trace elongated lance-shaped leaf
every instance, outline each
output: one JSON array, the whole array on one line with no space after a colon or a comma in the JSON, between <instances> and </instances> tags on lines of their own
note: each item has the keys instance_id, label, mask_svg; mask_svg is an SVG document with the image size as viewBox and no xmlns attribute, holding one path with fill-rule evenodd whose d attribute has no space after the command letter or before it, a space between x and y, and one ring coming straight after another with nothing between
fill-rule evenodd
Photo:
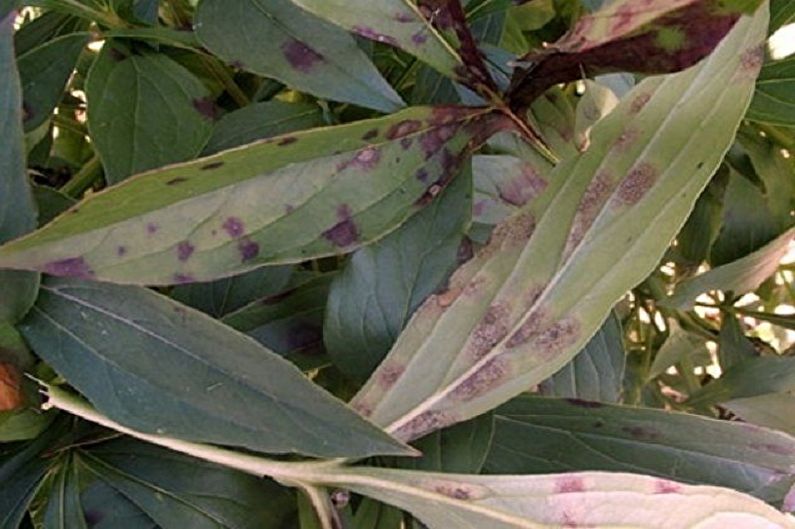
<instances>
[{"instance_id":1,"label":"elongated lance-shaped leaf","mask_svg":"<svg viewBox=\"0 0 795 529\"><path fill-rule=\"evenodd\" d=\"M721 0L615 0L594 13L585 16L560 40L538 52L532 52L521 59L527 67L518 69L514 77L511 89L512 106L522 108L530 104L536 97L555 84L579 79L585 74L592 75L622 71L655 74L679 71L696 63L708 55L733 27L743 12L752 12L762 1L736 2Z\"/></svg>"},{"instance_id":2,"label":"elongated lance-shaped leaf","mask_svg":"<svg viewBox=\"0 0 795 529\"><path fill-rule=\"evenodd\" d=\"M400 97L383 78L352 37L341 29L301 9L288 0L239 0L231 3L225 0L203 0L197 8L195 27L197 36L204 46L233 65L269 77L277 79L293 87L320 97L347 102L390 113L404 106ZM351 6L346 6L344 10L354 12Z\"/></svg>"},{"instance_id":3,"label":"elongated lance-shaped leaf","mask_svg":"<svg viewBox=\"0 0 795 529\"><path fill-rule=\"evenodd\" d=\"M493 97L497 90L494 82L485 65L483 58L467 25L466 18L460 0L291 0L296 4L363 37L400 48L414 55L440 72L461 82L488 98Z\"/></svg>"},{"instance_id":4,"label":"elongated lance-shaped leaf","mask_svg":"<svg viewBox=\"0 0 795 529\"><path fill-rule=\"evenodd\" d=\"M690 486L663 479L633 474L592 472L530 476L478 476L366 468L335 469L336 474L329 473L328 485L342 487L396 506L410 512L431 529L549 529L585 527L592 529L724 529L731 528L754 529L794 529L795 521L762 501L729 489L706 486Z\"/></svg>"},{"instance_id":5,"label":"elongated lance-shaped leaf","mask_svg":"<svg viewBox=\"0 0 795 529\"><path fill-rule=\"evenodd\" d=\"M282 264L346 252L386 235L435 197L458 171L467 154L503 121L489 110L460 107L425 107L411 109L388 117L276 137L196 161L144 173L83 201L36 233L0 249L0 266L44 271L50 274L136 284L169 284L211 280L237 274L264 264Z\"/></svg>"},{"instance_id":6,"label":"elongated lance-shaped leaf","mask_svg":"<svg viewBox=\"0 0 795 529\"><path fill-rule=\"evenodd\" d=\"M37 353L102 411L121 423L145 432L246 448L261 452L287 453L294 452L323 457L355 456L383 453L405 454L411 452L304 377L297 368L246 336L197 311L143 288L56 278L44 284L36 305L21 326L22 333Z\"/></svg>"},{"instance_id":7,"label":"elongated lance-shaped leaf","mask_svg":"<svg viewBox=\"0 0 795 529\"><path fill-rule=\"evenodd\" d=\"M0 242L5 242L36 228L36 209L27 176L23 126L24 116L21 85L14 54L14 22L16 10L0 17L0 69L3 73L0 79L0 150ZM0 270L0 322L5 320L14 321L22 317L34 302L38 283L38 274L6 270Z\"/></svg>"},{"instance_id":8,"label":"elongated lance-shaped leaf","mask_svg":"<svg viewBox=\"0 0 795 529\"><path fill-rule=\"evenodd\" d=\"M403 440L415 439L435 429L481 414L549 377L569 361L597 330L616 301L653 270L727 150L750 99L761 61L761 48L767 21L766 9L753 18L745 18L713 55L700 66L675 75L649 78L632 90L615 110L594 127L590 149L560 164L552 173L545 193L495 230L489 246L452 276L449 290L429 298L417 312L388 356L354 400L354 406Z\"/></svg>"}]
</instances>

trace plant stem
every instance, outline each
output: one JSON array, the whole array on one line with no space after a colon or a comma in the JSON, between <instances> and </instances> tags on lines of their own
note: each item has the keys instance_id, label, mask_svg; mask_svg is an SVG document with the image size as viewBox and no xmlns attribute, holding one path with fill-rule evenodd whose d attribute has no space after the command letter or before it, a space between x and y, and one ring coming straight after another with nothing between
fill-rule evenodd
<instances>
[{"instance_id":1,"label":"plant stem","mask_svg":"<svg viewBox=\"0 0 795 529\"><path fill-rule=\"evenodd\" d=\"M60 190L62 192L74 198L80 198L86 190L92 186L102 174L102 165L98 155L96 153Z\"/></svg>"}]
</instances>

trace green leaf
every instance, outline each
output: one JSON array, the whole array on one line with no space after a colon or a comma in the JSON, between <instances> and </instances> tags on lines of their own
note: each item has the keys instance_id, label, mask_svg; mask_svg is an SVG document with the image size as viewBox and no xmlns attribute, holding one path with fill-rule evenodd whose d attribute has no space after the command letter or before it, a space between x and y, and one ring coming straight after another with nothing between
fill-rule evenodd
<instances>
[{"instance_id":1,"label":"green leaf","mask_svg":"<svg viewBox=\"0 0 795 529\"><path fill-rule=\"evenodd\" d=\"M323 124L320 106L304 103L287 103L279 101L268 101L247 106L225 115L216 123L209 141L204 150L205 155L214 154L218 152L259 140L300 130L316 127Z\"/></svg>"},{"instance_id":2,"label":"green leaf","mask_svg":"<svg viewBox=\"0 0 795 529\"><path fill-rule=\"evenodd\" d=\"M89 198L32 236L0 249L0 266L44 270L48 273L124 283L163 284L210 280L238 274L264 264L282 264L351 251L392 231L440 192L457 172L467 152L490 134L498 118L486 110L456 107L410 109L385 118L302 132L269 140L193 162L146 173Z\"/></svg>"},{"instance_id":3,"label":"green leaf","mask_svg":"<svg viewBox=\"0 0 795 529\"><path fill-rule=\"evenodd\" d=\"M392 112L404 106L400 96L392 89L357 45L353 38L338 28L300 9L289 0L246 0L231 4L223 0L202 0L195 16L195 30L200 41L212 52L231 64L255 73L281 81L297 89L324 98L351 103L385 112ZM353 6L346 5L344 11L355 12Z\"/></svg>"},{"instance_id":4,"label":"green leaf","mask_svg":"<svg viewBox=\"0 0 795 529\"><path fill-rule=\"evenodd\" d=\"M734 365L723 373L720 378L709 383L693 394L686 403L694 407L712 405L734 399L753 397L769 393L795 390L795 357L756 357Z\"/></svg>"},{"instance_id":5,"label":"green leaf","mask_svg":"<svg viewBox=\"0 0 795 529\"><path fill-rule=\"evenodd\" d=\"M577 398L588 401L605 402L618 402L621 396L626 361L621 324L616 314L612 313L601 327L574 359L551 377L540 384L539 391L542 395L561 397Z\"/></svg>"},{"instance_id":6,"label":"green leaf","mask_svg":"<svg viewBox=\"0 0 795 529\"><path fill-rule=\"evenodd\" d=\"M394 508L369 498L364 498L356 511L353 522L352 529L400 529L403 525L403 516L400 510Z\"/></svg>"},{"instance_id":7,"label":"green leaf","mask_svg":"<svg viewBox=\"0 0 795 529\"><path fill-rule=\"evenodd\" d=\"M14 33L14 43L17 55L21 56L36 48L43 46L48 42L58 37L81 31L85 31L89 28L90 22L84 19L80 19L66 14L53 11L48 11L26 22ZM60 68L60 65L50 65L55 68Z\"/></svg>"},{"instance_id":8,"label":"green leaf","mask_svg":"<svg viewBox=\"0 0 795 529\"><path fill-rule=\"evenodd\" d=\"M258 299L268 297L284 291L288 284L293 273L293 266L282 266L257 269L240 275L207 283L199 283L178 286L173 289L171 295L175 300L218 318L242 308Z\"/></svg>"},{"instance_id":9,"label":"green leaf","mask_svg":"<svg viewBox=\"0 0 795 529\"><path fill-rule=\"evenodd\" d=\"M72 457L68 455L62 463L61 467L56 473L48 493L48 499L44 516L44 529L88 529L80 499L80 486L78 472Z\"/></svg>"},{"instance_id":10,"label":"green leaf","mask_svg":"<svg viewBox=\"0 0 795 529\"><path fill-rule=\"evenodd\" d=\"M482 55L467 25L465 15L459 0L439 1L385 0L292 0L298 5L338 25L363 37L399 48L417 57L440 72L463 83L483 95L493 95L496 91L496 86L485 66Z\"/></svg>"},{"instance_id":11,"label":"green leaf","mask_svg":"<svg viewBox=\"0 0 795 529\"><path fill-rule=\"evenodd\" d=\"M13 43L13 24L16 12L12 11L0 21L0 71L4 72L0 80L0 163L0 242L5 242L36 228L36 210L27 177L23 130L23 114L20 82L15 61ZM38 274L5 270L0 270L0 321L15 321L22 317L34 302L38 285Z\"/></svg>"},{"instance_id":12,"label":"green leaf","mask_svg":"<svg viewBox=\"0 0 795 529\"><path fill-rule=\"evenodd\" d=\"M323 320L330 286L336 273L302 275L296 274L290 285L285 291L253 302L223 317L222 322L250 336L263 345L279 355L287 357L304 369L316 368L329 363L323 345Z\"/></svg>"},{"instance_id":13,"label":"green leaf","mask_svg":"<svg viewBox=\"0 0 795 529\"><path fill-rule=\"evenodd\" d=\"M19 56L18 63L23 92L23 120L25 132L30 132L49 120L56 106L62 98L65 86L73 72L78 59L91 36L87 33L73 33L58 37Z\"/></svg>"},{"instance_id":14,"label":"green leaf","mask_svg":"<svg viewBox=\"0 0 795 529\"><path fill-rule=\"evenodd\" d=\"M53 188L40 185L32 185L33 194L39 214L38 215L39 226L46 224L75 204L76 200Z\"/></svg>"},{"instance_id":15,"label":"green leaf","mask_svg":"<svg viewBox=\"0 0 795 529\"><path fill-rule=\"evenodd\" d=\"M480 473L492 444L494 428L494 418L492 413L486 413L470 420L433 433L418 441L415 445L423 453L423 457L404 461L401 466L405 468L429 471L437 471L476 474Z\"/></svg>"},{"instance_id":16,"label":"green leaf","mask_svg":"<svg viewBox=\"0 0 795 529\"><path fill-rule=\"evenodd\" d=\"M330 290L324 328L324 342L336 366L355 380L366 380L386 354L417 307L439 287L456 265L459 248L470 220L471 200L471 173L468 169L463 175L459 176L439 198L397 230L377 243L357 251L344 271L333 280Z\"/></svg>"},{"instance_id":17,"label":"green leaf","mask_svg":"<svg viewBox=\"0 0 795 529\"><path fill-rule=\"evenodd\" d=\"M756 356L757 352L753 344L746 336L737 318L732 313L723 313L721 320L721 325L719 337L719 346L718 357L720 362L721 368L725 370Z\"/></svg>"},{"instance_id":18,"label":"green leaf","mask_svg":"<svg viewBox=\"0 0 795 529\"><path fill-rule=\"evenodd\" d=\"M722 403L721 407L725 408L744 420L751 423L795 435L795 418L791 412L795 407L795 395L788 393L771 393L752 397L732 400Z\"/></svg>"},{"instance_id":19,"label":"green leaf","mask_svg":"<svg viewBox=\"0 0 795 529\"><path fill-rule=\"evenodd\" d=\"M771 14L770 33L785 25L792 23L795 19L795 3L791 0L771 0L770 6Z\"/></svg>"},{"instance_id":20,"label":"green leaf","mask_svg":"<svg viewBox=\"0 0 795 529\"><path fill-rule=\"evenodd\" d=\"M130 47L117 40L108 40L90 71L86 84L86 94L88 105L88 125L94 145L102 160L107 181L112 184L120 181L133 174L168 164L192 159L200 153L209 139L217 112L209 92L192 73L165 55Z\"/></svg>"},{"instance_id":21,"label":"green leaf","mask_svg":"<svg viewBox=\"0 0 795 529\"><path fill-rule=\"evenodd\" d=\"M92 529L160 529L158 525L150 518L134 503L125 497L122 493L100 480L95 480L85 488L81 496L82 504L84 508L86 520L90 523Z\"/></svg>"},{"instance_id":22,"label":"green leaf","mask_svg":"<svg viewBox=\"0 0 795 529\"><path fill-rule=\"evenodd\" d=\"M734 0L647 0L640 9L635 0L616 0L581 18L561 39L539 51L533 51L520 60L528 66L516 71L510 92L512 107L525 108L548 88L556 84L580 79L585 76L616 72L634 72L648 74L656 74L679 71L695 64L710 54L729 32L740 17L740 13L752 13L763 0L738 1ZM762 49L745 56L750 68L755 70L763 60Z\"/></svg>"},{"instance_id":23,"label":"green leaf","mask_svg":"<svg viewBox=\"0 0 795 529\"><path fill-rule=\"evenodd\" d=\"M707 354L706 341L702 336L683 330L674 319L667 321L669 336L658 350L648 371L647 378L650 380L664 374L667 369L679 363L686 358L693 362L700 356Z\"/></svg>"},{"instance_id":24,"label":"green leaf","mask_svg":"<svg viewBox=\"0 0 795 529\"><path fill-rule=\"evenodd\" d=\"M734 262L720 266L702 274L686 280L677 285L675 293L663 302L668 306L684 310L692 308L697 297L703 293L714 290L719 290L732 293L737 296L754 290L765 280L775 273L778 268L780 260L787 252L791 241L795 233L795 228L793 228L758 250Z\"/></svg>"},{"instance_id":25,"label":"green leaf","mask_svg":"<svg viewBox=\"0 0 795 529\"><path fill-rule=\"evenodd\" d=\"M329 473L325 484L344 487L409 511L431 529L533 529L566 527L659 529L724 528L729 527L787 529L795 527L792 519L759 500L732 490L714 487L685 485L658 478L629 474L593 473L577 473L541 476L477 476L454 474L439 474L365 467L339 470L336 475Z\"/></svg>"},{"instance_id":26,"label":"green leaf","mask_svg":"<svg viewBox=\"0 0 795 529\"><path fill-rule=\"evenodd\" d=\"M218 529L278 529L284 518L293 508L293 495L272 481L264 480L130 439L122 439L80 451L77 458L84 472L112 487L133 503L158 525L165 528Z\"/></svg>"},{"instance_id":27,"label":"green leaf","mask_svg":"<svg viewBox=\"0 0 795 529\"><path fill-rule=\"evenodd\" d=\"M748 120L786 126L795 126L795 55L780 60L768 62L763 67L758 80L755 95L747 116Z\"/></svg>"},{"instance_id":28,"label":"green leaf","mask_svg":"<svg viewBox=\"0 0 795 529\"><path fill-rule=\"evenodd\" d=\"M27 409L23 409L7 412L0 412L0 443L4 443L34 439L41 434L50 424L54 415L47 413L43 413L39 410Z\"/></svg>"},{"instance_id":29,"label":"green leaf","mask_svg":"<svg viewBox=\"0 0 795 529\"><path fill-rule=\"evenodd\" d=\"M62 279L43 285L38 302L20 329L35 351L103 412L123 424L145 432L242 447L263 452L295 452L326 457L408 453L407 449L373 427L304 377L296 368L245 336L204 315L145 289Z\"/></svg>"},{"instance_id":30,"label":"green leaf","mask_svg":"<svg viewBox=\"0 0 795 529\"><path fill-rule=\"evenodd\" d=\"M452 276L448 292L430 297L417 312L385 360L353 402L356 408L402 440L416 439L434 430L483 413L554 374L574 357L601 325L616 301L654 269L729 147L751 96L756 71L741 58L758 52L768 19L765 10L752 19L743 19L716 51L698 67L673 75L646 79L627 95L620 105L593 128L591 146L586 152L564 161L553 170L546 193L496 229L488 246Z\"/></svg>"},{"instance_id":31,"label":"green leaf","mask_svg":"<svg viewBox=\"0 0 795 529\"><path fill-rule=\"evenodd\" d=\"M795 481L795 472L791 464L795 446L795 439L780 432L688 414L636 407L597 404L583 401L543 398L526 395L512 401L497 410L494 440L485 467L485 472L500 474L540 474L588 470L641 473L691 484L702 484L726 487L747 493L769 502L778 503Z\"/></svg>"}]
</instances>

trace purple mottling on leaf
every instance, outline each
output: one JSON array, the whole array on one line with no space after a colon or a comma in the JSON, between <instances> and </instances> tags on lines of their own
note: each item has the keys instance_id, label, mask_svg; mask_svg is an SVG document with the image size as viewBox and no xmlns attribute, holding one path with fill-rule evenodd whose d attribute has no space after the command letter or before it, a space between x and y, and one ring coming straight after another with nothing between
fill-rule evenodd
<instances>
[{"instance_id":1,"label":"purple mottling on leaf","mask_svg":"<svg viewBox=\"0 0 795 529\"><path fill-rule=\"evenodd\" d=\"M120 257L125 256L127 252L127 248L124 246L118 246L117 249L117 255Z\"/></svg>"},{"instance_id":2,"label":"purple mottling on leaf","mask_svg":"<svg viewBox=\"0 0 795 529\"><path fill-rule=\"evenodd\" d=\"M46 263L43 268L43 272L52 275L66 277L70 277L87 279L94 277L94 272L85 261L83 257L74 257Z\"/></svg>"},{"instance_id":3,"label":"purple mottling on leaf","mask_svg":"<svg viewBox=\"0 0 795 529\"><path fill-rule=\"evenodd\" d=\"M399 12L393 17L397 22L404 23L410 23L418 21L416 16L409 12Z\"/></svg>"},{"instance_id":4,"label":"purple mottling on leaf","mask_svg":"<svg viewBox=\"0 0 795 529\"><path fill-rule=\"evenodd\" d=\"M177 254L179 261L185 262L191 257L194 252L195 248L190 242L186 241L181 241L177 246Z\"/></svg>"},{"instance_id":5,"label":"purple mottling on leaf","mask_svg":"<svg viewBox=\"0 0 795 529\"><path fill-rule=\"evenodd\" d=\"M222 225L222 227L230 237L237 238L243 235L245 229L242 220L237 217L228 217Z\"/></svg>"},{"instance_id":6,"label":"purple mottling on leaf","mask_svg":"<svg viewBox=\"0 0 795 529\"><path fill-rule=\"evenodd\" d=\"M176 273L173 277L174 282L178 284L183 284L192 283L196 281L194 277L188 274Z\"/></svg>"},{"instance_id":7,"label":"purple mottling on leaf","mask_svg":"<svg viewBox=\"0 0 795 529\"><path fill-rule=\"evenodd\" d=\"M398 47L398 42L394 37L377 32L372 27L357 25L351 28L352 31L357 34L368 39Z\"/></svg>"},{"instance_id":8,"label":"purple mottling on leaf","mask_svg":"<svg viewBox=\"0 0 795 529\"><path fill-rule=\"evenodd\" d=\"M238 244L238 248L243 262L251 260L255 258L259 255L260 249L259 244L253 241L247 239L242 241Z\"/></svg>"},{"instance_id":9,"label":"purple mottling on leaf","mask_svg":"<svg viewBox=\"0 0 795 529\"><path fill-rule=\"evenodd\" d=\"M159 230L159 226L157 224L153 223L148 223L146 227L146 230L149 235L154 234Z\"/></svg>"},{"instance_id":10,"label":"purple mottling on leaf","mask_svg":"<svg viewBox=\"0 0 795 529\"><path fill-rule=\"evenodd\" d=\"M349 205L340 205L337 210L337 214L338 222L331 228L324 232L324 237L336 245L342 247L349 246L358 240L359 236L358 229L353 220Z\"/></svg>"},{"instance_id":11,"label":"purple mottling on leaf","mask_svg":"<svg viewBox=\"0 0 795 529\"><path fill-rule=\"evenodd\" d=\"M423 168L417 171L415 177L420 181L424 183L427 183L429 175L427 170Z\"/></svg>"},{"instance_id":12,"label":"purple mottling on leaf","mask_svg":"<svg viewBox=\"0 0 795 529\"><path fill-rule=\"evenodd\" d=\"M419 46L424 44L426 43L428 38L427 35L424 30L420 30L422 31L416 33L412 35L411 39L414 44Z\"/></svg>"},{"instance_id":13,"label":"purple mottling on leaf","mask_svg":"<svg viewBox=\"0 0 795 529\"><path fill-rule=\"evenodd\" d=\"M220 111L213 100L208 97L198 99L194 99L192 103L195 109L204 117L212 121L217 120L220 116Z\"/></svg>"},{"instance_id":14,"label":"purple mottling on leaf","mask_svg":"<svg viewBox=\"0 0 795 529\"><path fill-rule=\"evenodd\" d=\"M316 64L324 62L324 57L320 54L302 42L294 39L288 39L281 47L284 56L290 65L295 69L304 73L309 73Z\"/></svg>"}]
</instances>

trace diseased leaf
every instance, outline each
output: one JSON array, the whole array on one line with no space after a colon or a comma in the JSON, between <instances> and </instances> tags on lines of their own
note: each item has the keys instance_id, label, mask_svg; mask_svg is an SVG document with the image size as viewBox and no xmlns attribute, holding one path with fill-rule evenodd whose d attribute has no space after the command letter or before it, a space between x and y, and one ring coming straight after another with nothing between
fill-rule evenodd
<instances>
[{"instance_id":1,"label":"diseased leaf","mask_svg":"<svg viewBox=\"0 0 795 529\"><path fill-rule=\"evenodd\" d=\"M353 402L356 408L399 438L409 440L485 412L552 375L572 359L597 330L616 301L653 270L727 150L750 99L759 62L746 60L750 54L757 58L767 22L767 12L761 9L756 17L743 19L715 52L698 67L673 75L646 79L631 92L613 112L594 126L590 150L561 163L553 171L545 193L495 230L489 245L453 275L448 291L430 297L417 312L385 360Z\"/></svg>"},{"instance_id":2,"label":"diseased leaf","mask_svg":"<svg viewBox=\"0 0 795 529\"><path fill-rule=\"evenodd\" d=\"M792 127L795 126L795 55L780 60L767 62L763 67L757 82L757 89L747 116L748 120Z\"/></svg>"},{"instance_id":3,"label":"diseased leaf","mask_svg":"<svg viewBox=\"0 0 795 529\"><path fill-rule=\"evenodd\" d=\"M165 55L131 48L118 40L108 40L90 71L86 84L86 94L88 106L88 124L92 140L102 160L107 183L117 183L133 174L168 164L192 159L200 153L209 139L217 112L208 90L192 73Z\"/></svg>"},{"instance_id":4,"label":"diseased leaf","mask_svg":"<svg viewBox=\"0 0 795 529\"><path fill-rule=\"evenodd\" d=\"M705 273L684 281L677 286L673 295L664 301L666 305L686 310L693 306L697 297L704 292L715 290L730 292L737 296L754 290L777 270L780 260L787 252L791 241L795 233L795 227L760 249L734 262L720 266Z\"/></svg>"},{"instance_id":5,"label":"diseased leaf","mask_svg":"<svg viewBox=\"0 0 795 529\"><path fill-rule=\"evenodd\" d=\"M300 130L312 128L323 124L322 118L319 106L305 103L287 103L279 101L268 101L247 106L225 115L216 123L209 141L204 150L204 154L208 155L259 140Z\"/></svg>"},{"instance_id":6,"label":"diseased leaf","mask_svg":"<svg viewBox=\"0 0 795 529\"><path fill-rule=\"evenodd\" d=\"M494 97L496 93L496 86L485 66L482 55L467 25L464 11L459 0L292 0L298 5L363 37L400 48L412 54L444 74L474 89L479 94Z\"/></svg>"},{"instance_id":7,"label":"diseased leaf","mask_svg":"<svg viewBox=\"0 0 795 529\"><path fill-rule=\"evenodd\" d=\"M91 37L88 33L71 33L51 40L18 56L18 65L23 91L23 115L24 131L30 132L49 120L56 106L63 96L64 87L72 74L80 54Z\"/></svg>"},{"instance_id":8,"label":"diseased leaf","mask_svg":"<svg viewBox=\"0 0 795 529\"><path fill-rule=\"evenodd\" d=\"M454 474L439 474L365 467L348 469L328 476L327 484L344 487L409 511L431 529L529 529L567 527L588 527L594 529L629 527L640 529L720 529L731 527L754 529L792 529L795 525L792 519L759 500L731 490L714 487L686 485L663 479L639 475L590 472L539 476L477 476Z\"/></svg>"},{"instance_id":9,"label":"diseased leaf","mask_svg":"<svg viewBox=\"0 0 795 529\"><path fill-rule=\"evenodd\" d=\"M424 455L420 458L401 461L401 467L418 470L460 473L479 474L484 464L491 447L494 429L494 418L492 413L486 413L470 420L433 433L418 441L415 445Z\"/></svg>"},{"instance_id":10,"label":"diseased leaf","mask_svg":"<svg viewBox=\"0 0 795 529\"><path fill-rule=\"evenodd\" d=\"M123 424L145 432L242 447L263 452L296 452L324 457L357 456L380 453L405 454L408 450L362 419L304 377L297 369L250 339L215 320L146 289L60 279L44 285L36 306L20 328L35 351L103 412Z\"/></svg>"},{"instance_id":11,"label":"diseased leaf","mask_svg":"<svg viewBox=\"0 0 795 529\"><path fill-rule=\"evenodd\" d=\"M732 28L743 12L752 11L762 0L754 0L747 6L740 6L717 0L649 0L640 5L636 0L615 0L597 11L581 18L563 38L538 52L532 52L521 59L528 67L516 71L511 90L511 105L518 108L526 107L548 88L556 84L579 79L584 76L625 71L649 74L657 74L678 71L693 65L709 54ZM761 51L747 56L754 62L761 62Z\"/></svg>"},{"instance_id":12,"label":"diseased leaf","mask_svg":"<svg viewBox=\"0 0 795 529\"><path fill-rule=\"evenodd\" d=\"M51 274L125 283L169 284L211 280L238 274L265 264L285 264L349 251L386 235L440 193L458 171L468 153L505 122L487 110L458 107L414 108L388 117L283 136L193 162L145 173L100 194L94 194L32 236L0 248L0 266L42 270Z\"/></svg>"},{"instance_id":13,"label":"diseased leaf","mask_svg":"<svg viewBox=\"0 0 795 529\"><path fill-rule=\"evenodd\" d=\"M691 396L687 403L695 407L707 405L712 405L734 399L753 397L770 393L795 390L795 357L756 357L744 361L733 366L724 372L720 378L707 384Z\"/></svg>"},{"instance_id":14,"label":"diseased leaf","mask_svg":"<svg viewBox=\"0 0 795 529\"><path fill-rule=\"evenodd\" d=\"M300 9L289 0L247 0L230 3L224 0L201 0L195 18L195 30L200 41L211 51L231 64L259 74L277 79L295 88L324 98L352 103L384 112L393 112L404 105L400 97L388 84L350 36L340 29ZM346 4L342 11L361 14L354 6Z\"/></svg>"},{"instance_id":15,"label":"diseased leaf","mask_svg":"<svg viewBox=\"0 0 795 529\"><path fill-rule=\"evenodd\" d=\"M728 409L734 414L747 422L785 432L791 435L795 435L795 416L791 413L795 406L795 396L791 393L771 393L753 397L737 399L722 403L721 407Z\"/></svg>"},{"instance_id":16,"label":"diseased leaf","mask_svg":"<svg viewBox=\"0 0 795 529\"><path fill-rule=\"evenodd\" d=\"M613 313L574 359L551 377L541 383L538 391L545 396L567 397L600 402L618 402L621 396L626 360L626 353L624 349L622 328L617 316Z\"/></svg>"},{"instance_id":17,"label":"diseased leaf","mask_svg":"<svg viewBox=\"0 0 795 529\"><path fill-rule=\"evenodd\" d=\"M543 398L527 395L513 400L497 410L492 448L485 465L485 472L500 474L540 474L588 470L641 473L691 484L704 484L732 488L772 503L779 503L795 481L792 457L795 452L795 439L782 433L739 423L653 409L600 404L586 401Z\"/></svg>"},{"instance_id":18,"label":"diseased leaf","mask_svg":"<svg viewBox=\"0 0 795 529\"><path fill-rule=\"evenodd\" d=\"M467 169L439 198L397 230L375 244L356 251L344 271L333 280L330 290L324 328L324 342L335 365L355 380L366 380L387 353L413 312L430 294L437 290L456 265L463 237L470 220L471 200L471 172Z\"/></svg>"},{"instance_id":19,"label":"diseased leaf","mask_svg":"<svg viewBox=\"0 0 795 529\"><path fill-rule=\"evenodd\" d=\"M165 449L128 439L121 439L79 452L78 459L85 472L107 484L130 500L160 527L203 529L278 529L285 517L292 510L293 494L274 483L192 458Z\"/></svg>"},{"instance_id":20,"label":"diseased leaf","mask_svg":"<svg viewBox=\"0 0 795 529\"><path fill-rule=\"evenodd\" d=\"M11 11L0 19L0 71L4 72L0 78L0 150L0 244L36 228L36 210L27 177L23 130L23 113L20 81L15 62L13 42L13 23L17 11ZM0 321L15 321L22 317L34 302L38 285L38 274L6 270L0 270Z\"/></svg>"}]
</instances>

